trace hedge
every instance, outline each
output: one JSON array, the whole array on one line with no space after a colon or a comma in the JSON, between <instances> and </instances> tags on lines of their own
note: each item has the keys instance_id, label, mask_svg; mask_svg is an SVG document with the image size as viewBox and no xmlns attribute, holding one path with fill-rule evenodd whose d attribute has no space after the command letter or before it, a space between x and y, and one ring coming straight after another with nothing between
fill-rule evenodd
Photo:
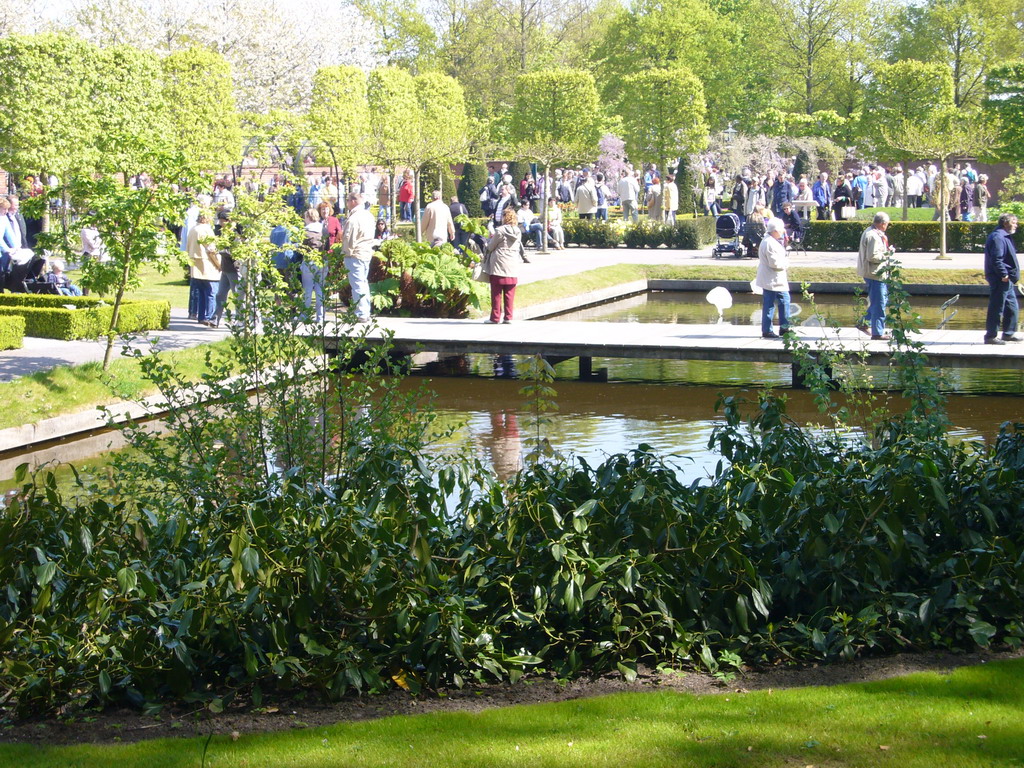
<instances>
[{"instance_id":1,"label":"hedge","mask_svg":"<svg viewBox=\"0 0 1024 768\"><path fill-rule=\"evenodd\" d=\"M76 297L26 294L2 294L0 298L0 317L23 317L24 335L65 340L97 338L106 332L109 327L113 306L95 297ZM129 301L122 302L117 329L118 333L126 333L167 328L170 320L170 307L167 301Z\"/></svg>"},{"instance_id":2,"label":"hedge","mask_svg":"<svg viewBox=\"0 0 1024 768\"><path fill-rule=\"evenodd\" d=\"M827 251L858 251L860 238L870 222L859 221L812 221L806 239L808 250ZM940 222L891 221L887 231L889 241L899 252L938 252L940 245ZM947 251L959 253L983 253L986 239L995 226L992 222L947 222ZM1024 244L1024 232L1019 232L1015 238L1019 250Z\"/></svg>"},{"instance_id":3,"label":"hedge","mask_svg":"<svg viewBox=\"0 0 1024 768\"><path fill-rule=\"evenodd\" d=\"M563 223L566 244L613 249L623 242L628 248L657 247L664 245L674 249L697 250L714 241L715 237L714 217L699 217L692 219L682 219L672 225L646 220L624 228L599 220L566 219Z\"/></svg>"},{"instance_id":4,"label":"hedge","mask_svg":"<svg viewBox=\"0 0 1024 768\"><path fill-rule=\"evenodd\" d=\"M26 324L24 318L19 316L0 316L0 350L6 350L22 348Z\"/></svg>"}]
</instances>

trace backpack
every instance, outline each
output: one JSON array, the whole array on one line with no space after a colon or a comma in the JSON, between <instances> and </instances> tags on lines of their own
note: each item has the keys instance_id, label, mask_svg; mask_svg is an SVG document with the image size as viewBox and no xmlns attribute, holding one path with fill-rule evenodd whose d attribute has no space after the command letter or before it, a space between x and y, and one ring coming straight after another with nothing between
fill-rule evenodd
<instances>
[{"instance_id":1,"label":"backpack","mask_svg":"<svg viewBox=\"0 0 1024 768\"><path fill-rule=\"evenodd\" d=\"M486 185L481 191L479 197L479 202L485 202L489 200L489 191Z\"/></svg>"}]
</instances>

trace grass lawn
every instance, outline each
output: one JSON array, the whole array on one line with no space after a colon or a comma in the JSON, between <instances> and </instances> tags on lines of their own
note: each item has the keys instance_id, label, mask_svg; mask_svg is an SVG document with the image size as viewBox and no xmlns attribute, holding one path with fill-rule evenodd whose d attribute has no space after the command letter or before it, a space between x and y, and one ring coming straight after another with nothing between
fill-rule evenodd
<instances>
[{"instance_id":1,"label":"grass lawn","mask_svg":"<svg viewBox=\"0 0 1024 768\"><path fill-rule=\"evenodd\" d=\"M140 300L168 300L172 308L187 309L188 305L189 285L184 272L177 264L173 264L170 270L166 275L162 274L151 265L144 265L140 271L141 286L138 290L128 294L128 298Z\"/></svg>"},{"instance_id":2,"label":"grass lawn","mask_svg":"<svg viewBox=\"0 0 1024 768\"><path fill-rule=\"evenodd\" d=\"M5 404L0 413L0 428L16 426L121 400L135 400L155 393L156 389L142 377L138 361L129 357L113 360L109 372L103 373L101 363L96 362L75 366L61 366L0 384L0 401ZM197 381L207 367L205 354L209 351L216 355L229 353L231 340L225 340L206 345L161 353L191 380Z\"/></svg>"},{"instance_id":3,"label":"grass lawn","mask_svg":"<svg viewBox=\"0 0 1024 768\"><path fill-rule=\"evenodd\" d=\"M885 681L828 687L697 696L671 692L624 694L559 703L496 709L474 714L450 713L402 717L241 737L217 736L210 741L205 764L217 768L269 766L284 768L347 766L553 766L675 768L775 768L780 766L938 768L1024 766L1024 659L959 669L951 674L924 673ZM120 768L182 768L201 765L205 738L106 746L83 745L52 748L0 745L0 766L46 768L113 766Z\"/></svg>"},{"instance_id":4,"label":"grass lawn","mask_svg":"<svg viewBox=\"0 0 1024 768\"><path fill-rule=\"evenodd\" d=\"M871 221L876 212L883 211L889 215L891 220L896 221L903 221L903 212L902 207L885 207L883 208L875 207L858 210L857 219L862 220ZM933 220L935 209L930 207L925 208L908 208L907 221L925 221L929 222Z\"/></svg>"}]
</instances>

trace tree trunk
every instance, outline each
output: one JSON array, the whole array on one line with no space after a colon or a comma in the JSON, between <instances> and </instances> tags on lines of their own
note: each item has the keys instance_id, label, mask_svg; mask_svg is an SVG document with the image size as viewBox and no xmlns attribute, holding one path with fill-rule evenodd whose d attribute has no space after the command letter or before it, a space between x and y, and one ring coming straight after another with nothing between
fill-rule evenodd
<instances>
[{"instance_id":1,"label":"tree trunk","mask_svg":"<svg viewBox=\"0 0 1024 768\"><path fill-rule=\"evenodd\" d=\"M419 198L420 188L419 190L421 173L418 166L414 171L413 178L414 186L413 215L415 239L418 243L422 241Z\"/></svg>"},{"instance_id":2,"label":"tree trunk","mask_svg":"<svg viewBox=\"0 0 1024 768\"><path fill-rule=\"evenodd\" d=\"M548 209L549 207L547 198L549 198L550 181L548 177L549 167L549 163L544 163L544 192L541 203L542 207L542 235L541 242L542 246L539 252L545 254L549 253L548 246Z\"/></svg>"},{"instance_id":3,"label":"tree trunk","mask_svg":"<svg viewBox=\"0 0 1024 768\"><path fill-rule=\"evenodd\" d=\"M112 354L121 305L129 277L130 265L130 253L126 251L125 256L125 261L120 282L115 295L110 324L107 334L107 342L102 365L104 371L108 370L111 362Z\"/></svg>"},{"instance_id":4,"label":"tree trunk","mask_svg":"<svg viewBox=\"0 0 1024 768\"><path fill-rule=\"evenodd\" d=\"M902 207L902 219L904 222L908 220L908 207L907 184L909 176L909 159L905 159L903 165L903 184Z\"/></svg>"}]
</instances>

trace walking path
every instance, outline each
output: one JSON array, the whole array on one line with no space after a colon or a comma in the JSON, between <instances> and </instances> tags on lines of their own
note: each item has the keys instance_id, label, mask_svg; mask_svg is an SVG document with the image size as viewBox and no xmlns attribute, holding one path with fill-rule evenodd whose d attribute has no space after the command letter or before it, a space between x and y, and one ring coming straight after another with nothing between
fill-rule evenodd
<instances>
[{"instance_id":1,"label":"walking path","mask_svg":"<svg viewBox=\"0 0 1024 768\"><path fill-rule=\"evenodd\" d=\"M592 269L619 264L638 264L688 266L756 266L756 259L711 259L709 247L698 251L659 249L602 249L571 247L564 250L542 255L528 250L529 263L521 266L520 283L526 284L584 272ZM26 337L23 349L0 352L0 382L63 365L72 365L102 361L105 347L104 341L66 341ZM206 328L187 320L185 310L172 308L170 328L146 335L157 339L159 349L181 349L224 338L229 334L228 328L214 329ZM938 261L933 253L921 254L901 254L900 258L905 268L956 269L979 269L982 265L982 254L951 254L950 260ZM811 252L792 256L792 267L856 267L856 253Z\"/></svg>"}]
</instances>

